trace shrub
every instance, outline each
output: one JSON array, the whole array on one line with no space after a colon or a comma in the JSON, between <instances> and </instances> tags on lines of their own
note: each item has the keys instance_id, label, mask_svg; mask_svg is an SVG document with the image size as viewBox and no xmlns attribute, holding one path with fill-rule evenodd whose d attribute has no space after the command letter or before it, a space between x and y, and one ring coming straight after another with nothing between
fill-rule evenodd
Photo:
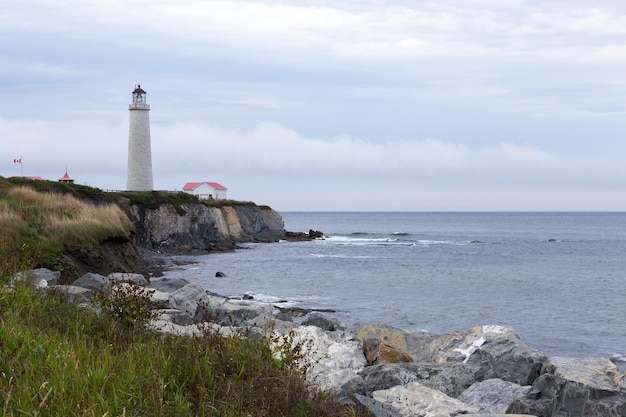
<instances>
[{"instance_id":1,"label":"shrub","mask_svg":"<svg viewBox=\"0 0 626 417\"><path fill-rule=\"evenodd\" d=\"M151 319L154 318L151 302L151 296L156 290L150 290L132 283L122 282L115 282L106 290L102 290L98 292L95 299L96 303L100 308L105 319L117 324L121 331L143 331L147 330Z\"/></svg>"}]
</instances>

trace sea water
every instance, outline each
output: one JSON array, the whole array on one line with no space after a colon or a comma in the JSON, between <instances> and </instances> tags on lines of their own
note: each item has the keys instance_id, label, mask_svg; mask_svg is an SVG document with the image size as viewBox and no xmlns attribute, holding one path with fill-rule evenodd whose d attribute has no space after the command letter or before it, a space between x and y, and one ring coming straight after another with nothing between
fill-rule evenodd
<instances>
[{"instance_id":1,"label":"sea water","mask_svg":"<svg viewBox=\"0 0 626 417\"><path fill-rule=\"evenodd\" d=\"M346 323L363 322L382 323L409 330L424 330L436 333L467 329L476 325L496 324L512 327L528 345L552 355L625 357L626 350L626 213L496 213L354 212L284 212L285 229L291 231L321 230L326 238L312 241L245 245L239 251L187 258L196 263L166 275L187 278L218 294L236 297L248 294L259 300L294 306L337 310L335 315ZM216 271L224 272L227 277L215 278Z\"/></svg>"}]
</instances>

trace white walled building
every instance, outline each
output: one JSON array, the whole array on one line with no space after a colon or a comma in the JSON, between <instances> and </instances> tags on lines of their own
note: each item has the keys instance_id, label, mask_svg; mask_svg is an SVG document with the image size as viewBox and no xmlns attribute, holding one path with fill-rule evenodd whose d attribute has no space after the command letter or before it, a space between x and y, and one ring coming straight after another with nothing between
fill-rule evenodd
<instances>
[{"instance_id":1,"label":"white walled building","mask_svg":"<svg viewBox=\"0 0 626 417\"><path fill-rule=\"evenodd\" d=\"M187 182L183 187L183 191L187 193L197 195L199 199L227 199L227 188L220 184L215 182Z\"/></svg>"},{"instance_id":2,"label":"white walled building","mask_svg":"<svg viewBox=\"0 0 626 417\"><path fill-rule=\"evenodd\" d=\"M150 105L146 103L146 92L138 85L132 93L132 102L129 106L130 115L129 132L128 157L127 176L127 191L153 191L153 183L149 115Z\"/></svg>"}]
</instances>

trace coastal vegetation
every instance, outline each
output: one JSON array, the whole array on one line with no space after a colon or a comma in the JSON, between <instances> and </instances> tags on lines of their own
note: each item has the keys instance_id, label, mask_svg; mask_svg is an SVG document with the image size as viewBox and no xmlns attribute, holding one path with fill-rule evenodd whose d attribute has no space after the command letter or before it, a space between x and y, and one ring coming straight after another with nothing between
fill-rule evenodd
<instances>
[{"instance_id":1,"label":"coastal vegetation","mask_svg":"<svg viewBox=\"0 0 626 417\"><path fill-rule=\"evenodd\" d=\"M251 342L244 338L224 338L210 331L196 338L151 333L144 320L128 320L134 315L140 318L146 311L139 309L126 310L128 298L122 298L115 309L104 309L102 314L86 311L68 300L64 294L39 291L24 283L18 283L12 287L0 291L0 392L2 416L103 416L268 416L345 416L356 415L355 411L338 404L334 399L309 389L301 376L288 361L277 361L266 344Z\"/></svg>"},{"instance_id":2,"label":"coastal vegetation","mask_svg":"<svg viewBox=\"0 0 626 417\"><path fill-rule=\"evenodd\" d=\"M94 308L84 308L70 301L62 290L42 290L14 278L14 272L60 262L63 252L83 246L97 245L104 240L130 240L134 225L117 205L109 202L127 195L112 195L89 187L0 177L0 416L198 416L357 416L358 412L306 384L302 374L293 364L293 356L278 361L267 344L242 338L224 338L209 330L196 337L157 334L149 327L150 309L145 307L142 291L135 287L96 296L93 302ZM155 193L141 193L137 198L146 198Z\"/></svg>"}]
</instances>

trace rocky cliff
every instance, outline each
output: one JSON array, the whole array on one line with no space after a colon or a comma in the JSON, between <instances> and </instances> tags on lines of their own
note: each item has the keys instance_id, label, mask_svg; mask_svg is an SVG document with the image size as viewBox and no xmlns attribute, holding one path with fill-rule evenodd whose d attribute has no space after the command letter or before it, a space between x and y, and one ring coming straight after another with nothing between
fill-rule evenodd
<instances>
[{"instance_id":1,"label":"rocky cliff","mask_svg":"<svg viewBox=\"0 0 626 417\"><path fill-rule=\"evenodd\" d=\"M247 203L210 207L200 203L186 203L176 207L168 203L164 203L155 208L147 208L141 204L127 205L121 204L135 224L135 241L138 247L166 253L177 253L193 251L214 251L234 249L239 242L273 242L285 238L284 222L279 214L270 208Z\"/></svg>"}]
</instances>

